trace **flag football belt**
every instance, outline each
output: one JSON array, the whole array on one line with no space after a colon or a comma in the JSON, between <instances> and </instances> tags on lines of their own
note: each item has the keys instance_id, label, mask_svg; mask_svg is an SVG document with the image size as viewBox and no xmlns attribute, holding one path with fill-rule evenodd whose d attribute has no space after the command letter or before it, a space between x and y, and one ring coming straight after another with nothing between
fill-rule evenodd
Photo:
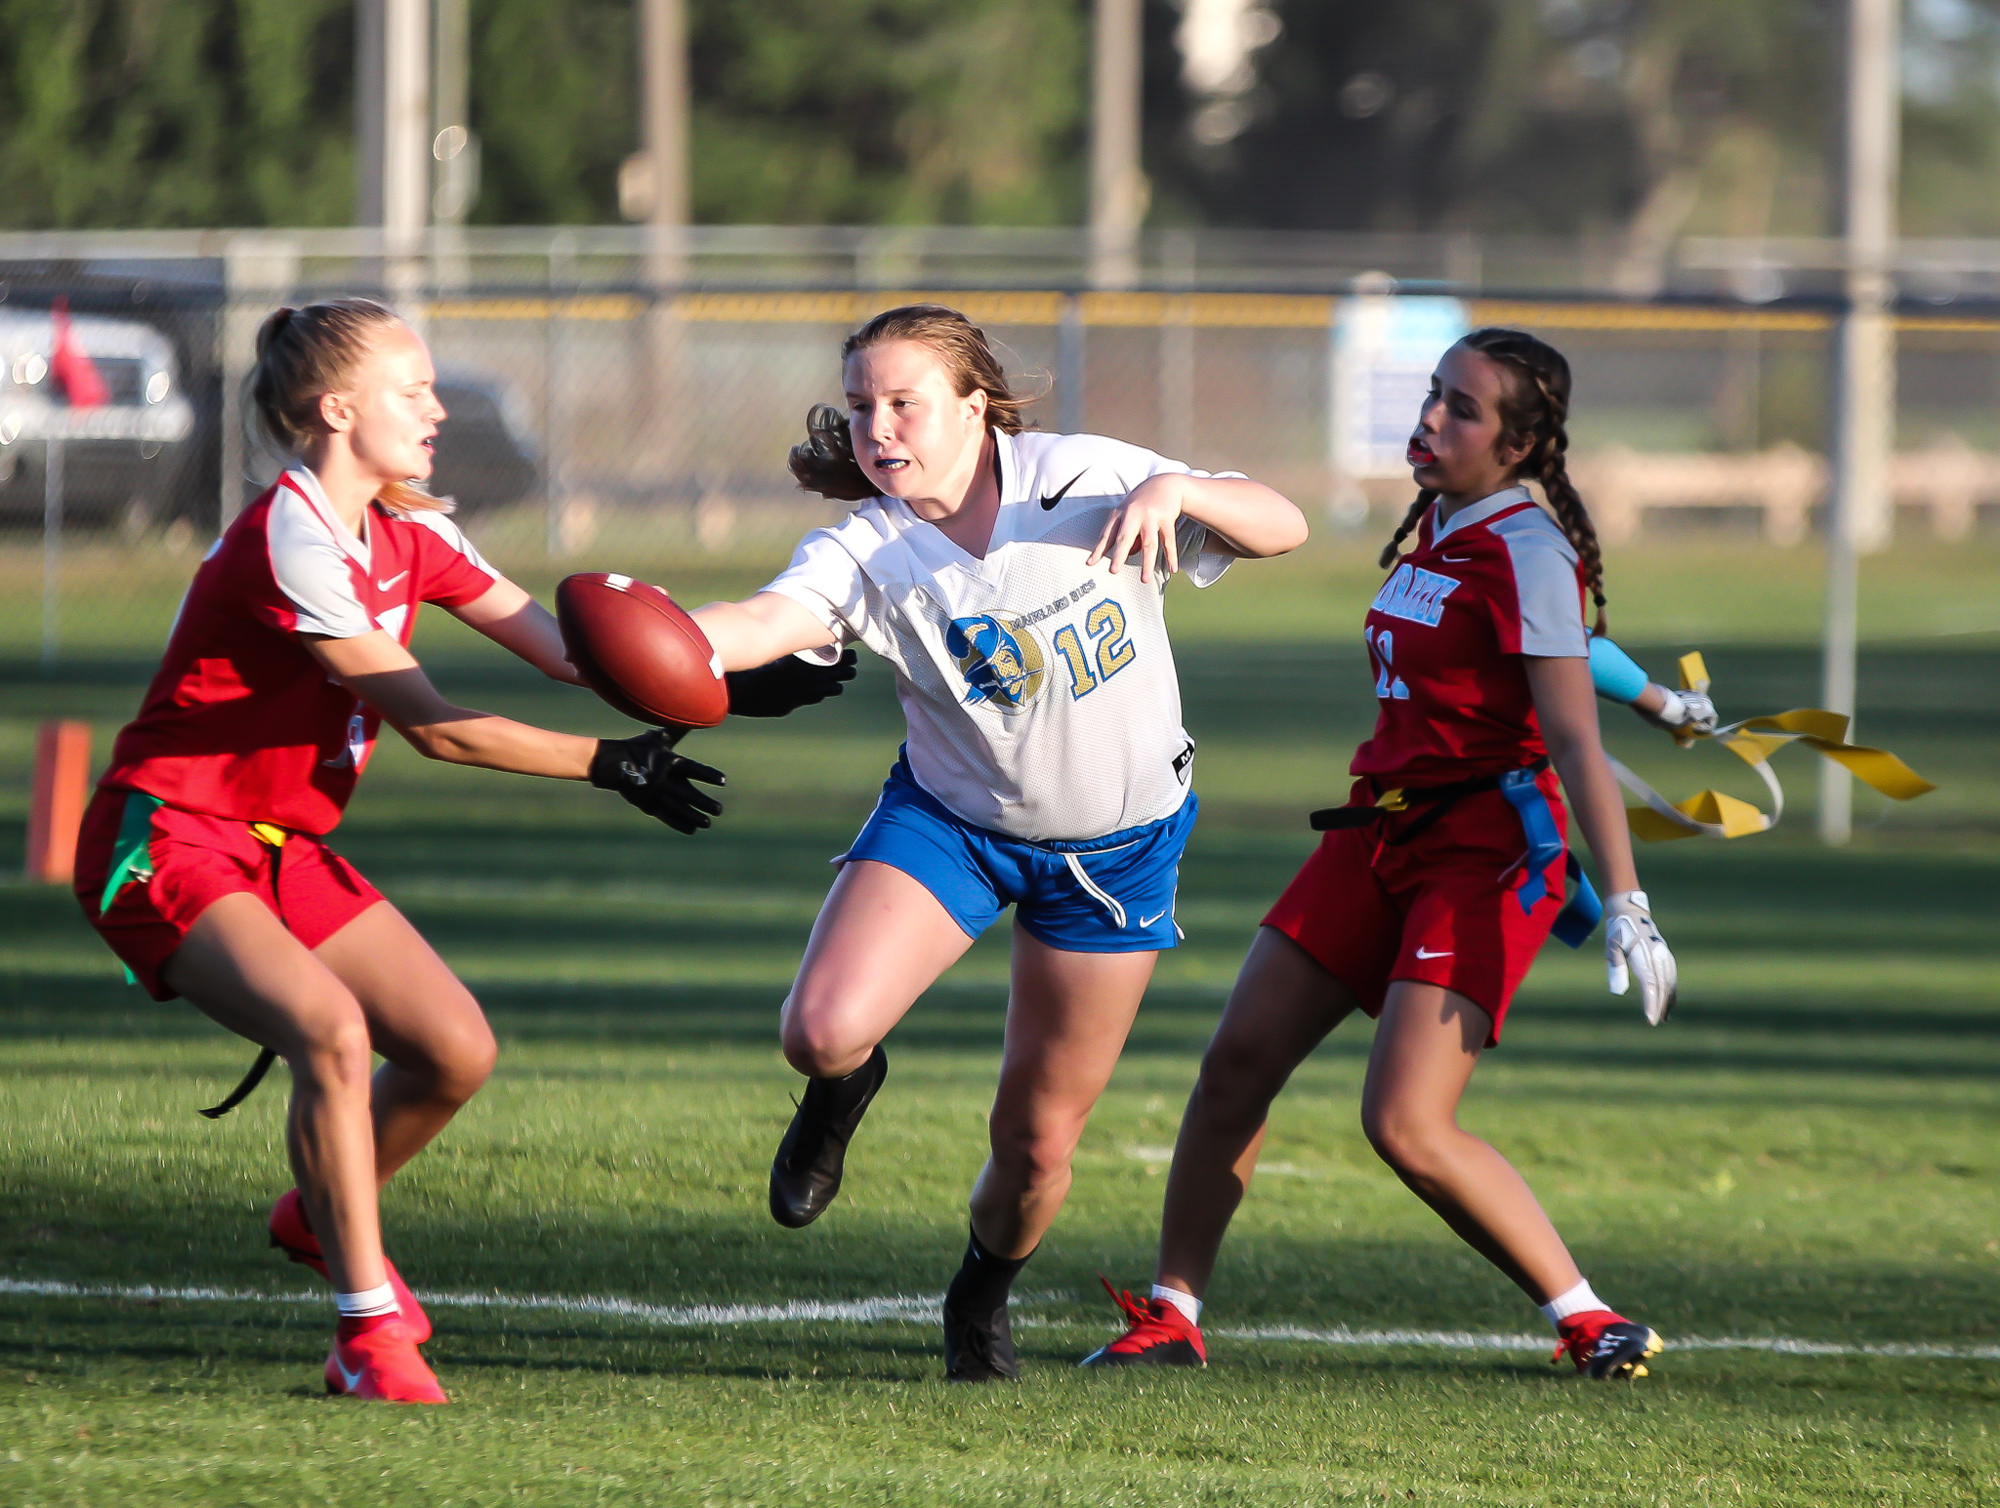
<instances>
[{"instance_id":1,"label":"flag football belt","mask_svg":"<svg viewBox=\"0 0 2000 1508\"><path fill-rule=\"evenodd\" d=\"M1818 708L1798 708L1775 714L1744 719L1705 734L1676 730L1675 741L1684 749L1705 738L1722 745L1756 771L1773 799L1769 813L1749 802L1709 788L1681 802L1670 802L1628 766L1606 754L1615 777L1643 805L1627 807L1628 823L1634 835L1645 841L1666 841L1698 836L1716 839L1733 839L1766 831L1778 824L1784 809L1784 791L1769 762L1774 753L1789 744L1798 743L1849 769L1855 777L1881 794L1897 801L1912 800L1937 788L1891 752L1847 742L1848 717ZM1711 684L1702 654L1693 651L1679 661L1681 689L1706 694Z\"/></svg>"},{"instance_id":2,"label":"flag football belt","mask_svg":"<svg viewBox=\"0 0 2000 1508\"><path fill-rule=\"evenodd\" d=\"M1549 893L1544 872L1560 857L1565 857L1565 847L1547 799L1535 778L1550 765L1545 756L1516 769L1437 786L1381 790L1374 804L1321 809L1310 814L1310 827L1321 832L1361 828L1416 807L1428 808L1400 832L1384 841L1388 847L1408 844L1435 824L1455 802L1473 794L1497 789L1517 811L1529 846L1522 860L1527 877L1517 893L1524 915ZM1566 874L1578 884L1551 927L1553 935L1572 948L1580 947L1595 929L1603 914L1603 906L1574 852L1566 854Z\"/></svg>"},{"instance_id":3,"label":"flag football belt","mask_svg":"<svg viewBox=\"0 0 2000 1508\"><path fill-rule=\"evenodd\" d=\"M154 815L165 803L150 795L135 791L128 793L102 894L100 916L109 911L117 896L129 882L149 883L153 877L150 847ZM272 1049L264 1048L238 1085L216 1106L201 1109L199 1114L211 1119L219 1118L240 1104L261 1082L278 1056ZM256 839L271 849L274 868L280 860L287 831L273 824L255 821L248 826ZM128 985L137 982L129 966L124 972Z\"/></svg>"}]
</instances>

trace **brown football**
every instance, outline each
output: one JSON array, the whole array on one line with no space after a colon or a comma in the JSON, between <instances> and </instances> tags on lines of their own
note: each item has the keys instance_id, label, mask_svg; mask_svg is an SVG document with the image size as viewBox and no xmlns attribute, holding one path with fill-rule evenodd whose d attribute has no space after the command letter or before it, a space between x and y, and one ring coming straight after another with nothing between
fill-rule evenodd
<instances>
[{"instance_id":1,"label":"brown football","mask_svg":"<svg viewBox=\"0 0 2000 1508\"><path fill-rule=\"evenodd\" d=\"M719 724L728 713L729 695L719 659L699 625L660 588L616 573L578 573L564 578L557 587L557 617L569 657L595 691L610 705L634 719L655 725L702 729Z\"/></svg>"}]
</instances>

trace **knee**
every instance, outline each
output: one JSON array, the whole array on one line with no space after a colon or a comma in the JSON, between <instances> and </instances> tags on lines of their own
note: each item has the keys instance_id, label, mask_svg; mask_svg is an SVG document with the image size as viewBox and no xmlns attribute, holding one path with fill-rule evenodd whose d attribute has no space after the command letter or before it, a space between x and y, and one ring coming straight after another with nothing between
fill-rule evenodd
<instances>
[{"instance_id":1,"label":"knee","mask_svg":"<svg viewBox=\"0 0 2000 1508\"><path fill-rule=\"evenodd\" d=\"M796 993L787 1002L781 1022L781 1045L786 1060L797 1072L813 1078L841 1076L857 1068L876 1044L859 1040L844 1026L846 1015L837 1000L820 995L807 996Z\"/></svg>"},{"instance_id":2,"label":"knee","mask_svg":"<svg viewBox=\"0 0 2000 1508\"><path fill-rule=\"evenodd\" d=\"M1434 1176L1443 1167L1450 1128L1427 1117L1413 1114L1397 1106L1365 1103L1362 1114L1362 1130L1380 1157L1401 1176L1420 1180Z\"/></svg>"},{"instance_id":3,"label":"knee","mask_svg":"<svg viewBox=\"0 0 2000 1508\"><path fill-rule=\"evenodd\" d=\"M1197 1082L1191 1096L1190 1113L1219 1128L1261 1124L1284 1078L1274 1079L1265 1058L1248 1043L1217 1040L1205 1052Z\"/></svg>"},{"instance_id":4,"label":"knee","mask_svg":"<svg viewBox=\"0 0 2000 1508\"><path fill-rule=\"evenodd\" d=\"M1082 1125L1061 1121L1038 1121L1021 1120L996 1112L989 1122L990 1147L994 1163L1005 1171L1011 1181L1025 1188L1044 1187L1067 1177Z\"/></svg>"},{"instance_id":5,"label":"knee","mask_svg":"<svg viewBox=\"0 0 2000 1508\"><path fill-rule=\"evenodd\" d=\"M488 1025L480 1019L456 1034L433 1055L429 1066L433 1098L456 1105L463 1105L481 1088L490 1076L497 1058L497 1044Z\"/></svg>"},{"instance_id":6,"label":"knee","mask_svg":"<svg viewBox=\"0 0 2000 1508\"><path fill-rule=\"evenodd\" d=\"M286 1056L295 1076L330 1092L358 1092L366 1096L373 1063L373 1051L368 1026L357 1002L350 997L329 999L308 1015L299 1046Z\"/></svg>"}]
</instances>

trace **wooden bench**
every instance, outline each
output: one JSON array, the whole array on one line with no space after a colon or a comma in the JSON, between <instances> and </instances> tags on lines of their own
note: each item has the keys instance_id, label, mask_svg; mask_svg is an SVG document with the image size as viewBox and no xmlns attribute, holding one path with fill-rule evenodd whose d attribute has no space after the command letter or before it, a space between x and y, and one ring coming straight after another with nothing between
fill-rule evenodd
<instances>
[{"instance_id":1,"label":"wooden bench","mask_svg":"<svg viewBox=\"0 0 2000 1508\"><path fill-rule=\"evenodd\" d=\"M1829 477L1825 459L1788 442L1752 454L1640 453L1618 445L1572 459L1571 472L1606 543L1617 544L1639 537L1647 509L1761 509L1764 535L1773 545L1794 546L1806 537L1811 510L1823 500ZM1979 502L2000 502L2000 456L1981 454L1953 436L1920 451L1899 453L1892 460L1892 486L1896 504L1927 510L1936 536L1948 541L1965 539L1972 532Z\"/></svg>"}]
</instances>

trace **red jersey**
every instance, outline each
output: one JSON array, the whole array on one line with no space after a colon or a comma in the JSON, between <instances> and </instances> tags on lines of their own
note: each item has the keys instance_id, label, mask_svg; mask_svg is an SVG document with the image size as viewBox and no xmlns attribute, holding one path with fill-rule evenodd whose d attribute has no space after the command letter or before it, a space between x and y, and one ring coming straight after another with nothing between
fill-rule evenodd
<instances>
[{"instance_id":1,"label":"red jersey","mask_svg":"<svg viewBox=\"0 0 2000 1508\"><path fill-rule=\"evenodd\" d=\"M350 638L381 628L407 646L420 602L462 606L485 594L498 577L445 514L426 511L405 514L371 503L363 539L342 526L311 471L295 467L238 517L204 559L177 614L166 652L137 717L121 731L100 785L143 791L180 810L318 835L335 827L374 743L381 717L326 674L299 636Z\"/></svg>"},{"instance_id":2,"label":"red jersey","mask_svg":"<svg viewBox=\"0 0 2000 1508\"><path fill-rule=\"evenodd\" d=\"M1525 488L1516 487L1468 506L1439 529L1435 504L1420 521L1416 549L1399 562L1367 613L1365 633L1380 708L1375 732L1356 752L1350 771L1389 786L1439 785L1499 772L1532 762L1546 753L1521 656L1588 657L1583 614L1584 584L1576 552L1553 519L1537 506Z\"/></svg>"}]
</instances>

